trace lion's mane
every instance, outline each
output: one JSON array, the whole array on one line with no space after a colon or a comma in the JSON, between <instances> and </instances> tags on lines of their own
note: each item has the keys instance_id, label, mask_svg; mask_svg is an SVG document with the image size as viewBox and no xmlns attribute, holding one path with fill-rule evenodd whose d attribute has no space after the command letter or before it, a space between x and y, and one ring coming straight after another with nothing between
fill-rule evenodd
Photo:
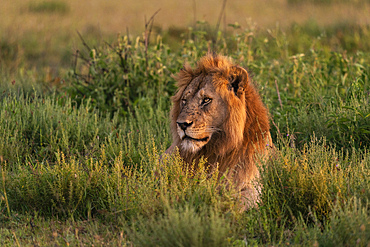
<instances>
[{"instance_id":1,"label":"lion's mane","mask_svg":"<svg viewBox=\"0 0 370 247\"><path fill-rule=\"evenodd\" d=\"M254 178L259 176L256 161L257 153L266 157L271 141L268 111L264 105L256 89L250 81L247 71L241 67L235 64L228 57L213 54L209 54L200 59L195 69L192 69L187 63L184 67L175 77L177 81L178 90L172 98L173 105L171 111L171 129L173 137L173 143L169 152L173 151L175 147L178 147L181 157L189 164L200 159L202 156L207 159L208 165L217 165L221 175L227 171L229 176L240 190L250 187L250 183ZM208 76L212 76L214 86L217 92L226 104L227 108L227 116L222 125L221 131L213 135L210 141L198 151L194 153L181 149L181 140L177 132L177 119L181 110L180 105L182 96L185 90L193 79L202 76Z\"/></svg>"}]
</instances>

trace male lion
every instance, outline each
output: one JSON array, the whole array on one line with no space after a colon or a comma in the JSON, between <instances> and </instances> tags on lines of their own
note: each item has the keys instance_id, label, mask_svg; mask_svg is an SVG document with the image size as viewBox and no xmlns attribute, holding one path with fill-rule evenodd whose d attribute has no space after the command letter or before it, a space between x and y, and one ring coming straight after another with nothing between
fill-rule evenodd
<instances>
[{"instance_id":1,"label":"male lion","mask_svg":"<svg viewBox=\"0 0 370 247\"><path fill-rule=\"evenodd\" d=\"M269 129L269 121L268 112L256 90L250 81L246 70L232 63L230 59L224 56L208 54L198 62L196 69L193 69L187 64L175 77L178 82L178 92L172 97L173 105L171 112L171 127L173 138L173 144L167 149L166 154L172 153L177 147L180 155L186 163L198 162L201 157L206 158L208 166L218 167L220 174L227 172L227 176L241 192L247 207L255 204L258 199L259 187L251 183L259 177L259 172L256 166L256 156L267 157L269 148L272 144Z\"/></svg>"}]
</instances>

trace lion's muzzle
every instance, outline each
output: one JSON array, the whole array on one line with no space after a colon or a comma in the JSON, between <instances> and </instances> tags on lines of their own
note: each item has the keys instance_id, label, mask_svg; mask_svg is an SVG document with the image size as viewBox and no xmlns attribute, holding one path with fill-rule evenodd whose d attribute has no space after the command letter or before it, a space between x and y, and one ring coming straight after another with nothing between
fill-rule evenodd
<instances>
[{"instance_id":1,"label":"lion's muzzle","mask_svg":"<svg viewBox=\"0 0 370 247\"><path fill-rule=\"evenodd\" d=\"M177 122L177 124L185 133L185 130L193 124L193 122L191 121L188 121L184 122Z\"/></svg>"},{"instance_id":2,"label":"lion's muzzle","mask_svg":"<svg viewBox=\"0 0 370 247\"><path fill-rule=\"evenodd\" d=\"M211 136L205 135L203 128L198 128L195 126L193 121L178 121L177 124L177 131L180 138L182 142L182 148L185 150L192 151L190 152L195 152L201 148L209 141L210 137Z\"/></svg>"}]
</instances>

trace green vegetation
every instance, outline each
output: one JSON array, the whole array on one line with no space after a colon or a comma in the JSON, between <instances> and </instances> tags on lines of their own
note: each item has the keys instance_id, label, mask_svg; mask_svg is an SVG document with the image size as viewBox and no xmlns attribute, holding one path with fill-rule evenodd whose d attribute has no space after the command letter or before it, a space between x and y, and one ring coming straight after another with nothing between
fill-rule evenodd
<instances>
[{"instance_id":1,"label":"green vegetation","mask_svg":"<svg viewBox=\"0 0 370 247\"><path fill-rule=\"evenodd\" d=\"M295 24L288 28L261 30L252 25L242 30L235 23L234 30L226 35L199 23L196 27L183 30L181 38L168 34L152 38L147 47L145 36L135 38L120 35L113 43L91 46L87 40L74 63L64 78L50 78L50 72L29 67L26 60L14 61L21 48L5 42L1 43L2 52L0 103L0 246L94 245L115 246L240 246L250 245L298 246L368 246L370 242L370 153L370 66L369 27L342 24L325 29L314 23ZM208 175L202 160L196 167L185 167L176 153L159 163L159 157L171 143L169 124L170 97L175 91L175 80L170 76L180 70L184 62L193 64L210 49L230 56L250 72L271 115L271 130L276 149L273 159L261 165L262 201L258 207L242 212L235 191L217 180L217 174ZM177 42L176 48L167 44Z\"/></svg>"},{"instance_id":2,"label":"green vegetation","mask_svg":"<svg viewBox=\"0 0 370 247\"><path fill-rule=\"evenodd\" d=\"M43 1L31 2L29 5L28 9L30 12L41 13L58 13L63 14L68 12L69 11L69 7L68 6L65 2L61 1L53 0L55 1Z\"/></svg>"}]
</instances>

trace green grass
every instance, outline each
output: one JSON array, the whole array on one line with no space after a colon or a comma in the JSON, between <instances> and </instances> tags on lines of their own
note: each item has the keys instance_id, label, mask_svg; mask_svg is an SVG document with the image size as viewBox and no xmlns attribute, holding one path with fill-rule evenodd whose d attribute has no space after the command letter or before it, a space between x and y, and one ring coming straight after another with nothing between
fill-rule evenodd
<instances>
[{"instance_id":1,"label":"green grass","mask_svg":"<svg viewBox=\"0 0 370 247\"><path fill-rule=\"evenodd\" d=\"M366 47L368 27L359 27L360 40L351 43L353 29L344 29L344 43L339 42L331 30L307 25L294 25L291 29L256 30L253 25L226 36L203 28L186 30L179 47L174 49L159 37L146 48L144 38L131 39L120 35L115 42L80 51L76 66L72 66L62 85L60 81L48 86L44 79L47 75L37 69L28 69L19 62L16 77L5 71L13 66L12 59L2 68L0 104L0 167L0 246L52 245L157 246L263 246L269 245L280 246L367 246L369 242L370 156L369 51ZM271 130L276 150L271 160L261 164L262 200L258 208L242 211L234 190L217 180L217 173L209 176L201 161L198 166L185 167L177 153L159 162L159 157L171 143L169 124L170 97L176 89L171 75L180 70L184 61L194 64L210 47L233 58L250 72L271 114ZM9 58L17 52L15 46L7 48Z\"/></svg>"},{"instance_id":2,"label":"green grass","mask_svg":"<svg viewBox=\"0 0 370 247\"><path fill-rule=\"evenodd\" d=\"M51 14L56 13L64 14L68 12L69 11L69 7L68 6L65 2L61 1L39 1L35 2L31 2L29 5L28 9L30 12L41 13L47 13Z\"/></svg>"}]
</instances>

